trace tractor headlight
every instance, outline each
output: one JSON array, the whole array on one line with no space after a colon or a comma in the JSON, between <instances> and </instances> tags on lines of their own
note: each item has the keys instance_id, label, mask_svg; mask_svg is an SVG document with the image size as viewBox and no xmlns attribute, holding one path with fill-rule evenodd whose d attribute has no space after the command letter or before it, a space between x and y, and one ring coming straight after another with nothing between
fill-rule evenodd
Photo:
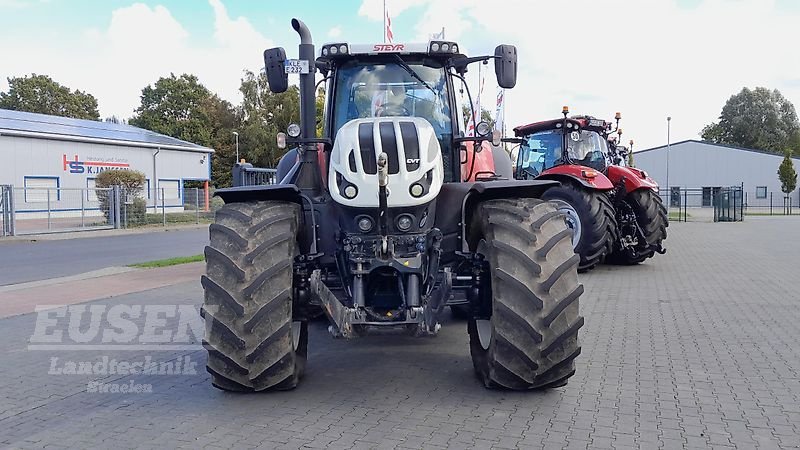
<instances>
[{"instance_id":1,"label":"tractor headlight","mask_svg":"<svg viewBox=\"0 0 800 450\"><path fill-rule=\"evenodd\" d=\"M411 195L416 198L417 198L421 197L424 193L424 188L421 184L417 183L415 183L411 185L409 190Z\"/></svg>"},{"instance_id":2,"label":"tractor headlight","mask_svg":"<svg viewBox=\"0 0 800 450\"><path fill-rule=\"evenodd\" d=\"M450 48L449 44L447 43L442 43L441 46L442 51L444 52L448 52Z\"/></svg>"},{"instance_id":3,"label":"tractor headlight","mask_svg":"<svg viewBox=\"0 0 800 450\"><path fill-rule=\"evenodd\" d=\"M341 54L345 54L348 53L347 45L343 44L339 46L339 51Z\"/></svg>"},{"instance_id":4,"label":"tractor headlight","mask_svg":"<svg viewBox=\"0 0 800 450\"><path fill-rule=\"evenodd\" d=\"M300 126L296 123L291 123L287 128L287 134L292 138L296 138L300 136L301 132Z\"/></svg>"},{"instance_id":5,"label":"tractor headlight","mask_svg":"<svg viewBox=\"0 0 800 450\"><path fill-rule=\"evenodd\" d=\"M349 185L344 188L343 192L345 197L349 199L352 199L356 197L358 193L358 189L353 185Z\"/></svg>"},{"instance_id":6,"label":"tractor headlight","mask_svg":"<svg viewBox=\"0 0 800 450\"><path fill-rule=\"evenodd\" d=\"M435 42L431 44L431 51L436 52L438 52L440 47L441 46L437 43Z\"/></svg>"},{"instance_id":7,"label":"tractor headlight","mask_svg":"<svg viewBox=\"0 0 800 450\"><path fill-rule=\"evenodd\" d=\"M329 55L328 54L328 49L327 47L323 47L322 51L322 55L325 56Z\"/></svg>"},{"instance_id":8,"label":"tractor headlight","mask_svg":"<svg viewBox=\"0 0 800 450\"><path fill-rule=\"evenodd\" d=\"M331 46L330 48L330 52L333 56L334 55L338 53L338 47L334 46Z\"/></svg>"},{"instance_id":9,"label":"tractor headlight","mask_svg":"<svg viewBox=\"0 0 800 450\"><path fill-rule=\"evenodd\" d=\"M458 46L455 44L453 44L451 49L452 51L452 53L458 53Z\"/></svg>"},{"instance_id":10,"label":"tractor headlight","mask_svg":"<svg viewBox=\"0 0 800 450\"><path fill-rule=\"evenodd\" d=\"M482 121L477 124L476 128L476 132L478 136L482 137L487 136L491 132L491 128L488 122L484 121Z\"/></svg>"},{"instance_id":11,"label":"tractor headlight","mask_svg":"<svg viewBox=\"0 0 800 450\"><path fill-rule=\"evenodd\" d=\"M366 233L372 230L373 226L373 222L370 218L366 216L361 216L357 221L357 225L360 231Z\"/></svg>"},{"instance_id":12,"label":"tractor headlight","mask_svg":"<svg viewBox=\"0 0 800 450\"><path fill-rule=\"evenodd\" d=\"M409 230L413 224L413 217L408 214L404 214L399 216L396 222L397 228L401 231L405 232Z\"/></svg>"}]
</instances>

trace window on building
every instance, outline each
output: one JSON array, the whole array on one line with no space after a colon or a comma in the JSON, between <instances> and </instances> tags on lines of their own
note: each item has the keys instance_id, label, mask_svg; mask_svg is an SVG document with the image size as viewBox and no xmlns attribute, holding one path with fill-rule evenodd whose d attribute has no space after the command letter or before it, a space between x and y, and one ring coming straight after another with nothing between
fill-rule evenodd
<instances>
[{"instance_id":1,"label":"window on building","mask_svg":"<svg viewBox=\"0 0 800 450\"><path fill-rule=\"evenodd\" d=\"M25 176L24 179L24 195L26 203L47 203L49 201L56 201L60 200L60 181L58 177Z\"/></svg>"},{"instance_id":2,"label":"window on building","mask_svg":"<svg viewBox=\"0 0 800 450\"><path fill-rule=\"evenodd\" d=\"M159 192L159 196L163 195L164 201L176 200L180 200L180 180L170 180L160 179L158 183Z\"/></svg>"},{"instance_id":3,"label":"window on building","mask_svg":"<svg viewBox=\"0 0 800 450\"><path fill-rule=\"evenodd\" d=\"M96 182L95 178L87 178L87 186L86 200L89 202L98 202L96 187Z\"/></svg>"},{"instance_id":4,"label":"window on building","mask_svg":"<svg viewBox=\"0 0 800 450\"><path fill-rule=\"evenodd\" d=\"M767 198L767 187L765 186L757 186L756 189L756 198L760 199L764 199Z\"/></svg>"}]
</instances>

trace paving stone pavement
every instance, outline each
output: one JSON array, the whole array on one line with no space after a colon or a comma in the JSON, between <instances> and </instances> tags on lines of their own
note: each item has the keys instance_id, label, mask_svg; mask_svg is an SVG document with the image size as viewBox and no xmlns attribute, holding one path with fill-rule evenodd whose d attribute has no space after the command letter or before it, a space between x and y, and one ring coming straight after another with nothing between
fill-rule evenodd
<instances>
[{"instance_id":1,"label":"paving stone pavement","mask_svg":"<svg viewBox=\"0 0 800 450\"><path fill-rule=\"evenodd\" d=\"M36 323L35 313L0 320L0 447L23 448L170 448L531 448L646 448L797 448L800 444L800 275L796 261L800 250L800 218L747 218L747 222L730 224L675 223L669 228L668 253L635 267L602 267L580 278L587 288L580 305L587 322L581 333L583 352L577 361L577 373L566 387L545 392L486 391L473 376L464 322L449 319L437 339L417 339L395 336L378 336L347 342L330 338L323 323L312 324L307 376L295 391L253 395L233 395L213 389L204 370L205 354L197 345L172 351L74 350L29 350ZM198 364L195 375L50 375L53 356L61 368L66 361L100 361L103 356L137 362L148 356L157 362L192 360ZM93 302L86 308L119 305L199 304L203 295L198 283L193 282ZM88 382L151 384L152 393L124 394L86 392ZM71 328L87 332L95 325L89 319ZM166 330L178 319L170 318Z\"/></svg>"}]
</instances>

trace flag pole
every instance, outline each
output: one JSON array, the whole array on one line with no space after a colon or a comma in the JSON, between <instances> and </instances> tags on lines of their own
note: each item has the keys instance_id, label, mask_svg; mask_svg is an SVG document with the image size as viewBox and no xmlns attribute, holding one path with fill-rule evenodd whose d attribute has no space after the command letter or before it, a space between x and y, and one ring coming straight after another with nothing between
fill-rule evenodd
<instances>
[{"instance_id":1,"label":"flag pole","mask_svg":"<svg viewBox=\"0 0 800 450\"><path fill-rule=\"evenodd\" d=\"M386 21L387 17L386 0L383 0L383 42L386 43L387 41L387 36L386 32L387 30L387 26Z\"/></svg>"}]
</instances>

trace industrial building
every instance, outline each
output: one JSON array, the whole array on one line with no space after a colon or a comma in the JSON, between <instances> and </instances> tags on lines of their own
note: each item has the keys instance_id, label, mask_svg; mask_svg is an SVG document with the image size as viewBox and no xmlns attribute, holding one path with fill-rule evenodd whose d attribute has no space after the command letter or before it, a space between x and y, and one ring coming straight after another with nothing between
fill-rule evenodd
<instances>
[{"instance_id":1,"label":"industrial building","mask_svg":"<svg viewBox=\"0 0 800 450\"><path fill-rule=\"evenodd\" d=\"M668 187L672 193L672 205L680 204L680 200L676 198L682 190L696 190L701 193L695 200L695 204L689 199L689 206L712 206L712 200L716 192L722 187L742 187L745 204L749 207L768 207L771 201L775 207L783 207L785 194L781 190L781 185L777 173L784 156L760 150L743 148L695 140L686 140L669 145L665 145L635 152L634 157L635 166L644 170L659 183L664 195ZM795 208L800 204L800 189L796 189L789 196ZM793 158L795 169L800 173L800 158Z\"/></svg>"},{"instance_id":2,"label":"industrial building","mask_svg":"<svg viewBox=\"0 0 800 450\"><path fill-rule=\"evenodd\" d=\"M84 211L96 205L95 178L99 172L110 169L130 169L145 173L146 189L141 194L150 208L155 209L162 206L183 208L183 188L186 181L208 182L210 178L212 149L128 125L76 119L0 109L0 185L11 185L22 195L15 195L16 214L34 213L46 210L48 214L61 213L62 218L72 211Z\"/></svg>"}]
</instances>

